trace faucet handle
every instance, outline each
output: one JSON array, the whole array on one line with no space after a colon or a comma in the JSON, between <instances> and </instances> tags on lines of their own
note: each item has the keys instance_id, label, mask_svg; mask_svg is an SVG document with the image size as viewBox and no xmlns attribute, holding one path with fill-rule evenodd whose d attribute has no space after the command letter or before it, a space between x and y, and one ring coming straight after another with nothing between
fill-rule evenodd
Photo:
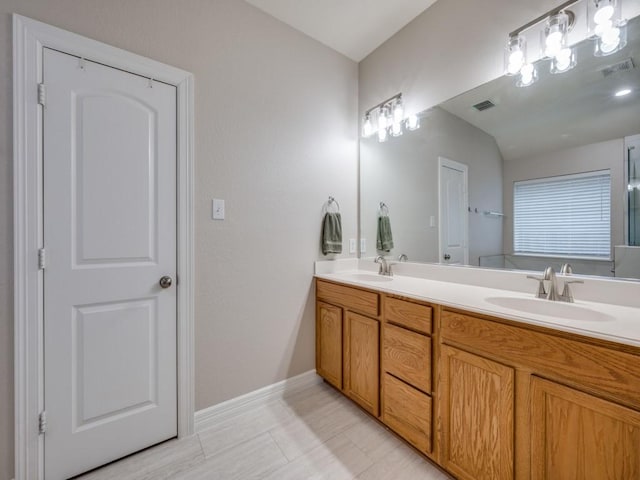
<instances>
[{"instance_id":1,"label":"faucet handle","mask_svg":"<svg viewBox=\"0 0 640 480\"><path fill-rule=\"evenodd\" d=\"M547 293L544 286L544 278L542 277L535 276L531 275L527 275L526 279L531 279L536 280L539 282L538 289L536 293L536 298L546 298L547 294Z\"/></svg>"},{"instance_id":2,"label":"faucet handle","mask_svg":"<svg viewBox=\"0 0 640 480\"><path fill-rule=\"evenodd\" d=\"M564 275L571 275L573 272L572 266L570 264L566 263L564 264L563 264L561 268L560 273Z\"/></svg>"},{"instance_id":3,"label":"faucet handle","mask_svg":"<svg viewBox=\"0 0 640 480\"><path fill-rule=\"evenodd\" d=\"M561 299L566 302L570 303L574 303L574 298L571 290L569 285L572 284L584 284L584 281L580 280L572 280L570 281L565 281L562 294L561 295Z\"/></svg>"}]
</instances>

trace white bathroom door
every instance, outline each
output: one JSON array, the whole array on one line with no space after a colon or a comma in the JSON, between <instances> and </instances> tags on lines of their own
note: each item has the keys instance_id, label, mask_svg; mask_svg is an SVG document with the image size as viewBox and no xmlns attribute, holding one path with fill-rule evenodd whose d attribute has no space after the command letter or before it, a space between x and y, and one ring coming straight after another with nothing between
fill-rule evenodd
<instances>
[{"instance_id":1,"label":"white bathroom door","mask_svg":"<svg viewBox=\"0 0 640 480\"><path fill-rule=\"evenodd\" d=\"M467 180L467 166L457 162L439 157L439 216L440 220L439 231L439 248L440 262L448 264L468 264L468 203Z\"/></svg>"},{"instance_id":2,"label":"white bathroom door","mask_svg":"<svg viewBox=\"0 0 640 480\"><path fill-rule=\"evenodd\" d=\"M177 435L176 332L176 95L175 87L49 49L44 49L42 73L47 96L43 110L44 246L44 401L47 425L44 440L44 468L46 480L66 479Z\"/></svg>"}]
</instances>

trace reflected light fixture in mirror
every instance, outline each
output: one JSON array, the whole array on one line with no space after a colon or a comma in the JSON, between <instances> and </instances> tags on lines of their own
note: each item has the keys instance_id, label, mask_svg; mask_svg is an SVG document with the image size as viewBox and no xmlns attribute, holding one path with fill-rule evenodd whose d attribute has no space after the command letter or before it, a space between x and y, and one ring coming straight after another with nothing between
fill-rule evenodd
<instances>
[{"instance_id":1,"label":"reflected light fixture in mirror","mask_svg":"<svg viewBox=\"0 0 640 480\"><path fill-rule=\"evenodd\" d=\"M578 19L573 11L567 8L574 6L576 11L581 12L582 21L584 21L584 10L588 18L588 37L594 40L594 56L610 55L623 49L627 43L627 21L621 18L621 0L570 0L510 33L505 54L505 74L513 76L518 74L517 86L524 87L532 85L537 79L537 70L541 65L536 60L550 60L550 71L553 75L564 73L576 66L576 51L569 42L569 33ZM526 46L532 35L539 33L540 39L540 53L538 58L528 58ZM574 44L585 38L572 39Z\"/></svg>"},{"instance_id":2,"label":"reflected light fixture in mirror","mask_svg":"<svg viewBox=\"0 0 640 480\"><path fill-rule=\"evenodd\" d=\"M627 35L626 20L621 18L621 0L588 0L587 12L589 21L589 32L595 40L595 45L594 54L597 56L604 56L612 54L625 47L627 42Z\"/></svg>"},{"instance_id":3,"label":"reflected light fixture in mirror","mask_svg":"<svg viewBox=\"0 0 640 480\"><path fill-rule=\"evenodd\" d=\"M419 128L419 121L417 115L411 115L405 119L404 105L402 99L402 94L399 93L366 111L363 119L362 136L368 138L377 132L378 142L385 142L389 135L397 137L403 134L404 129L413 130Z\"/></svg>"}]
</instances>

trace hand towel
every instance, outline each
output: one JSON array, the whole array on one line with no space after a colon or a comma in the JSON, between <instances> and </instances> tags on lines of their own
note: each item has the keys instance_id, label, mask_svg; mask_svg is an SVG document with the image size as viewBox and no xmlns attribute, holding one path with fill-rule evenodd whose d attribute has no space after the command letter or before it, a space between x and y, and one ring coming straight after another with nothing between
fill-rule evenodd
<instances>
[{"instance_id":1,"label":"hand towel","mask_svg":"<svg viewBox=\"0 0 640 480\"><path fill-rule=\"evenodd\" d=\"M377 250L388 252L394 247L390 222L390 218L386 215L382 215L378 217L377 240L376 244Z\"/></svg>"},{"instance_id":2,"label":"hand towel","mask_svg":"<svg viewBox=\"0 0 640 480\"><path fill-rule=\"evenodd\" d=\"M341 213L327 212L324 218L322 232L322 253L326 255L331 253L336 254L342 253L342 238Z\"/></svg>"}]
</instances>

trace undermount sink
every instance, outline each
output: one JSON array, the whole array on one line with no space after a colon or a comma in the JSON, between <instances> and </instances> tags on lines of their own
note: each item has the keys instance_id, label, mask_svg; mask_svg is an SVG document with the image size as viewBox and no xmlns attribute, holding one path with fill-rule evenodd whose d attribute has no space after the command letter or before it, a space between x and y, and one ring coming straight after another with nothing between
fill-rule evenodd
<instances>
[{"instance_id":1,"label":"undermount sink","mask_svg":"<svg viewBox=\"0 0 640 480\"><path fill-rule=\"evenodd\" d=\"M355 281L374 282L388 282L392 280L392 277L388 276L372 274L362 273L351 273L349 274L344 274L347 278Z\"/></svg>"},{"instance_id":2,"label":"undermount sink","mask_svg":"<svg viewBox=\"0 0 640 480\"><path fill-rule=\"evenodd\" d=\"M485 300L494 305L522 312L572 320L601 322L614 320L614 318L604 313L570 303L561 302L535 298L505 297L490 297Z\"/></svg>"}]
</instances>

